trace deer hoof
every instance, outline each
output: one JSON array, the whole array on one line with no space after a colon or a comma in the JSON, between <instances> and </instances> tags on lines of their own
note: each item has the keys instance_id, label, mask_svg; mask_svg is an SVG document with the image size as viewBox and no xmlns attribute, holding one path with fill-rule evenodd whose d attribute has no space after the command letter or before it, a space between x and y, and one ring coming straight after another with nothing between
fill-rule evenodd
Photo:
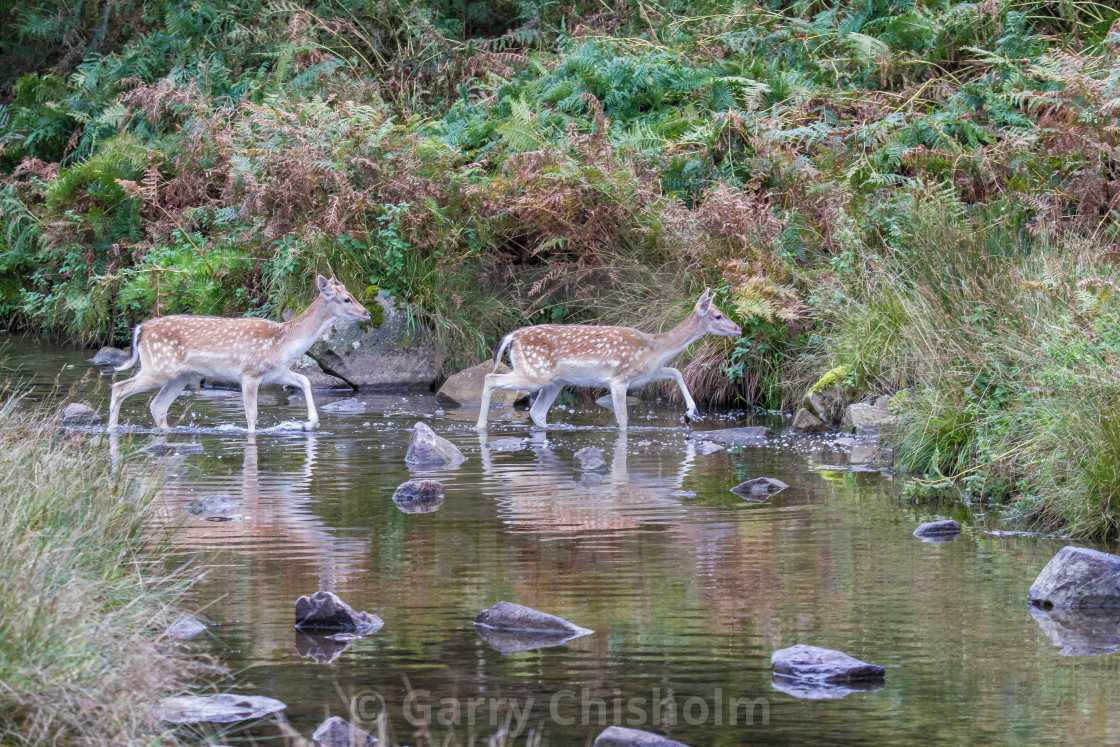
<instances>
[{"instance_id":1,"label":"deer hoof","mask_svg":"<svg viewBox=\"0 0 1120 747\"><path fill-rule=\"evenodd\" d=\"M316 429L319 424L319 420L313 421L305 421L303 424L303 431L310 431Z\"/></svg>"}]
</instances>

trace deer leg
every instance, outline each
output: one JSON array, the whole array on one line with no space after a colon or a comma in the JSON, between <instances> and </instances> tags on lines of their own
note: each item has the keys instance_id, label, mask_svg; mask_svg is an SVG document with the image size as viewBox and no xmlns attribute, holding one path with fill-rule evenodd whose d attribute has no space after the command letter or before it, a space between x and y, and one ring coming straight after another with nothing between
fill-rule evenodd
<instances>
[{"instance_id":1,"label":"deer leg","mask_svg":"<svg viewBox=\"0 0 1120 747\"><path fill-rule=\"evenodd\" d=\"M107 428L112 430L118 427L120 409L124 399L134 394L148 390L156 386L156 382L145 376L143 370L133 378L115 383L112 388L110 412Z\"/></svg>"},{"instance_id":2,"label":"deer leg","mask_svg":"<svg viewBox=\"0 0 1120 747\"><path fill-rule=\"evenodd\" d=\"M243 402L249 433L254 433L256 429L257 413L257 398L260 380L256 378L243 378L241 382L243 398Z\"/></svg>"},{"instance_id":3,"label":"deer leg","mask_svg":"<svg viewBox=\"0 0 1120 747\"><path fill-rule=\"evenodd\" d=\"M547 428L546 420L548 411L563 388L563 384L551 383L540 389L530 409L530 415L532 420L535 425L541 428Z\"/></svg>"},{"instance_id":4,"label":"deer leg","mask_svg":"<svg viewBox=\"0 0 1120 747\"><path fill-rule=\"evenodd\" d=\"M696 405L684 381L682 374L678 369L670 367L662 367L658 373L661 378L675 380L682 394L686 407L686 415L688 418L695 419L699 417Z\"/></svg>"},{"instance_id":5,"label":"deer leg","mask_svg":"<svg viewBox=\"0 0 1120 747\"><path fill-rule=\"evenodd\" d=\"M521 380L516 371L504 374L492 373L485 376L480 405L480 413L476 428L482 430L486 428L492 392L496 389L532 389L537 388Z\"/></svg>"},{"instance_id":6,"label":"deer leg","mask_svg":"<svg viewBox=\"0 0 1120 747\"><path fill-rule=\"evenodd\" d=\"M174 399L179 396L191 380L191 375L182 375L165 383L158 393L152 400L150 404L150 410L154 418L156 427L163 430L168 429L167 412Z\"/></svg>"},{"instance_id":7,"label":"deer leg","mask_svg":"<svg viewBox=\"0 0 1120 747\"><path fill-rule=\"evenodd\" d=\"M288 386L294 386L300 388L307 404L308 412L308 418L305 424L305 430L310 430L316 427L319 423L319 418L314 404L311 385L307 377L293 371L289 371L278 381L281 385Z\"/></svg>"},{"instance_id":8,"label":"deer leg","mask_svg":"<svg viewBox=\"0 0 1120 747\"><path fill-rule=\"evenodd\" d=\"M611 382L610 386L614 411L621 432L627 431L627 405L626 401L628 386L626 382Z\"/></svg>"}]
</instances>

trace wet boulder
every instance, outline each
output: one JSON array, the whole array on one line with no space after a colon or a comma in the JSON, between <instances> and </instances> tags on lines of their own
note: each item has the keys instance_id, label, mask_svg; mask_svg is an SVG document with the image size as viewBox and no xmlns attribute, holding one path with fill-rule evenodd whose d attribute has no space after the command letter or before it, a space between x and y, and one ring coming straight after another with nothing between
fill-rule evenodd
<instances>
[{"instance_id":1,"label":"wet boulder","mask_svg":"<svg viewBox=\"0 0 1120 747\"><path fill-rule=\"evenodd\" d=\"M318 408L324 412L340 414L361 414L366 412L366 404L356 398L347 398L326 403Z\"/></svg>"},{"instance_id":2,"label":"wet boulder","mask_svg":"<svg viewBox=\"0 0 1120 747\"><path fill-rule=\"evenodd\" d=\"M788 488L788 484L776 478L761 477L746 481L731 489L731 492L745 499L762 502L771 496Z\"/></svg>"},{"instance_id":3,"label":"wet boulder","mask_svg":"<svg viewBox=\"0 0 1120 747\"><path fill-rule=\"evenodd\" d=\"M430 332L410 319L407 309L400 307L392 296L369 288L361 301L371 311L371 319L366 321L339 320L295 362L293 370L308 377L314 387L327 387L344 384L356 389L360 387L431 387L439 374L444 359Z\"/></svg>"},{"instance_id":4,"label":"wet boulder","mask_svg":"<svg viewBox=\"0 0 1120 747\"><path fill-rule=\"evenodd\" d=\"M888 395L882 395L869 398L862 402L849 405L846 409L840 425L844 430L853 431L857 433L877 433L881 428L888 427L897 422L897 418L892 412L890 408L892 397Z\"/></svg>"},{"instance_id":5,"label":"wet boulder","mask_svg":"<svg viewBox=\"0 0 1120 747\"><path fill-rule=\"evenodd\" d=\"M480 405L485 376L491 373L509 373L511 369L504 364L498 364L497 369L491 360L451 375L437 391L437 397L458 405ZM529 397L529 390L508 390L498 389L491 392L491 404L512 405Z\"/></svg>"},{"instance_id":6,"label":"wet boulder","mask_svg":"<svg viewBox=\"0 0 1120 747\"><path fill-rule=\"evenodd\" d=\"M801 644L779 650L772 654L772 670L775 675L811 683L838 684L860 681L881 679L885 677L885 668L857 659L839 651L808 645Z\"/></svg>"},{"instance_id":7,"label":"wet boulder","mask_svg":"<svg viewBox=\"0 0 1120 747\"><path fill-rule=\"evenodd\" d=\"M398 486L392 497L393 501L403 513L429 513L438 509L444 503L444 487L440 482L433 480L410 480Z\"/></svg>"},{"instance_id":8,"label":"wet boulder","mask_svg":"<svg viewBox=\"0 0 1120 747\"><path fill-rule=\"evenodd\" d=\"M370 734L338 716L334 716L323 721L312 735L312 739L322 747L367 747L376 744L376 739Z\"/></svg>"},{"instance_id":9,"label":"wet boulder","mask_svg":"<svg viewBox=\"0 0 1120 747\"><path fill-rule=\"evenodd\" d=\"M1120 607L1120 556L1091 549L1073 546L1065 546L1053 557L1041 572L1029 590L1028 598L1031 603L1042 607L1063 609Z\"/></svg>"},{"instance_id":10,"label":"wet boulder","mask_svg":"<svg viewBox=\"0 0 1120 747\"><path fill-rule=\"evenodd\" d=\"M651 732L617 726L611 726L599 734L592 747L688 747L681 743Z\"/></svg>"},{"instance_id":11,"label":"wet boulder","mask_svg":"<svg viewBox=\"0 0 1120 747\"><path fill-rule=\"evenodd\" d=\"M697 432L693 433L692 437L721 443L728 446L751 445L758 445L764 442L771 434L770 429L762 426L752 426Z\"/></svg>"},{"instance_id":12,"label":"wet boulder","mask_svg":"<svg viewBox=\"0 0 1120 747\"><path fill-rule=\"evenodd\" d=\"M526 449L526 440L522 438L501 438L487 443L486 448L493 452L514 452Z\"/></svg>"},{"instance_id":13,"label":"wet boulder","mask_svg":"<svg viewBox=\"0 0 1120 747\"><path fill-rule=\"evenodd\" d=\"M188 615L183 615L176 619L168 628L166 632L167 636L175 640L183 641L188 640L206 631L207 626L192 616Z\"/></svg>"},{"instance_id":14,"label":"wet boulder","mask_svg":"<svg viewBox=\"0 0 1120 747\"><path fill-rule=\"evenodd\" d=\"M230 514L237 510L239 503L236 497L226 494L215 494L217 495L206 496L192 501L186 505L187 512L193 515L219 515Z\"/></svg>"},{"instance_id":15,"label":"wet boulder","mask_svg":"<svg viewBox=\"0 0 1120 747\"><path fill-rule=\"evenodd\" d=\"M385 623L376 615L371 615L366 612L356 612L332 592L319 591L310 596L301 596L295 603L295 624L297 629L307 631L330 631L353 632L362 635L378 631Z\"/></svg>"},{"instance_id":16,"label":"wet boulder","mask_svg":"<svg viewBox=\"0 0 1120 747\"><path fill-rule=\"evenodd\" d=\"M61 415L62 422L69 423L91 423L100 421L101 417L99 413L96 409L85 403L81 403L73 402L66 405Z\"/></svg>"},{"instance_id":17,"label":"wet boulder","mask_svg":"<svg viewBox=\"0 0 1120 747\"><path fill-rule=\"evenodd\" d=\"M438 435L425 423L421 421L414 425L410 435L409 444L405 460L410 467L417 468L457 468L467 459L458 448L445 438Z\"/></svg>"},{"instance_id":18,"label":"wet boulder","mask_svg":"<svg viewBox=\"0 0 1120 747\"><path fill-rule=\"evenodd\" d=\"M201 443L167 443L160 440L155 442L144 448L141 451L153 457L160 457L194 455L205 453Z\"/></svg>"},{"instance_id":19,"label":"wet boulder","mask_svg":"<svg viewBox=\"0 0 1120 747\"><path fill-rule=\"evenodd\" d=\"M211 723L232 723L255 720L283 710L287 707L283 702L268 697L227 694L205 696L183 696L167 698L162 701L157 708L157 715L166 722L180 724Z\"/></svg>"},{"instance_id":20,"label":"wet boulder","mask_svg":"<svg viewBox=\"0 0 1120 747\"><path fill-rule=\"evenodd\" d=\"M571 635L585 635L594 632L578 626L562 618L521 605L502 601L478 613L474 621L475 625L500 630L522 631L548 633L561 633Z\"/></svg>"},{"instance_id":21,"label":"wet boulder","mask_svg":"<svg viewBox=\"0 0 1120 747\"><path fill-rule=\"evenodd\" d=\"M130 351L113 347L103 347L98 350L96 354L87 361L94 366L119 366L129 359L131 354Z\"/></svg>"},{"instance_id":22,"label":"wet boulder","mask_svg":"<svg viewBox=\"0 0 1120 747\"><path fill-rule=\"evenodd\" d=\"M606 462L601 451L597 447L589 446L581 449L574 453L574 457L579 469L584 471L597 470L606 466Z\"/></svg>"},{"instance_id":23,"label":"wet boulder","mask_svg":"<svg viewBox=\"0 0 1120 747\"><path fill-rule=\"evenodd\" d=\"M954 539L958 536L961 530L960 524L954 520L940 520L938 521L922 523L914 530L913 535L924 540L943 541Z\"/></svg>"},{"instance_id":24,"label":"wet boulder","mask_svg":"<svg viewBox=\"0 0 1120 747\"><path fill-rule=\"evenodd\" d=\"M797 430L808 432L819 432L827 430L827 424L805 407L801 407L796 412L792 422L792 427Z\"/></svg>"},{"instance_id":25,"label":"wet boulder","mask_svg":"<svg viewBox=\"0 0 1120 747\"><path fill-rule=\"evenodd\" d=\"M1120 650L1120 608L1045 609L1030 604L1029 612L1054 645L1060 649L1059 654L1063 656L1091 656L1112 654Z\"/></svg>"},{"instance_id":26,"label":"wet boulder","mask_svg":"<svg viewBox=\"0 0 1120 747\"><path fill-rule=\"evenodd\" d=\"M698 452L702 455L707 455L724 450L724 446L718 443L711 441L701 441L696 447Z\"/></svg>"}]
</instances>

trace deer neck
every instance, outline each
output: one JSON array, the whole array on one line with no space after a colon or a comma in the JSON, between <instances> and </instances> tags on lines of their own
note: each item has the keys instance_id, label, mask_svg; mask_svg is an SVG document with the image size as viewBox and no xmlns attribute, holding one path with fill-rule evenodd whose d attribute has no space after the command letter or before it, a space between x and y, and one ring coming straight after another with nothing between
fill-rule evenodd
<instances>
[{"instance_id":1,"label":"deer neck","mask_svg":"<svg viewBox=\"0 0 1120 747\"><path fill-rule=\"evenodd\" d=\"M320 295L301 315L283 324L282 344L286 352L297 356L303 354L318 339L323 335L335 320L335 315L329 310L325 301Z\"/></svg>"},{"instance_id":2,"label":"deer neck","mask_svg":"<svg viewBox=\"0 0 1120 747\"><path fill-rule=\"evenodd\" d=\"M690 313L682 322L666 332L654 336L656 341L656 346L661 365L665 364L687 348L694 341L706 333L699 319L694 313Z\"/></svg>"}]
</instances>

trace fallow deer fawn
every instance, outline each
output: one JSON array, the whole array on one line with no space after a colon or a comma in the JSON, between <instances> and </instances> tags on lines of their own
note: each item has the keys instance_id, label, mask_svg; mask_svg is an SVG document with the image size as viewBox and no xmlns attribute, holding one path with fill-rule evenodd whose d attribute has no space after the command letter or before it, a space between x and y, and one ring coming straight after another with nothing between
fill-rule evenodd
<instances>
[{"instance_id":1,"label":"fallow deer fawn","mask_svg":"<svg viewBox=\"0 0 1120 747\"><path fill-rule=\"evenodd\" d=\"M167 410L189 382L200 378L240 382L249 432L256 429L258 388L263 384L276 384L300 387L306 400L308 411L307 430L319 423L309 379L290 370L291 365L338 319L367 320L372 315L337 280L319 275L316 281L321 294L301 315L287 322L279 323L261 319L174 315L150 320L134 327L130 359L115 370L123 371L140 362L140 371L133 378L113 384L108 428L116 429L122 401L132 394L161 387L149 405L157 428L168 429Z\"/></svg>"},{"instance_id":2,"label":"fallow deer fawn","mask_svg":"<svg viewBox=\"0 0 1120 747\"><path fill-rule=\"evenodd\" d=\"M616 418L621 431L627 428L626 394L629 388L660 380L675 379L683 395L689 417L697 417L696 407L679 370L665 365L698 338L708 333L724 336L739 336L742 330L712 305L713 294L709 288L702 295L687 318L665 334L649 334L628 327L576 325L538 325L519 329L504 337L495 356L495 371L507 347L514 370L507 374L491 373L485 377L477 429L485 429L492 390L497 389L523 389L539 392L530 410L531 419L538 427L545 428L547 412L564 385L610 387Z\"/></svg>"}]
</instances>

